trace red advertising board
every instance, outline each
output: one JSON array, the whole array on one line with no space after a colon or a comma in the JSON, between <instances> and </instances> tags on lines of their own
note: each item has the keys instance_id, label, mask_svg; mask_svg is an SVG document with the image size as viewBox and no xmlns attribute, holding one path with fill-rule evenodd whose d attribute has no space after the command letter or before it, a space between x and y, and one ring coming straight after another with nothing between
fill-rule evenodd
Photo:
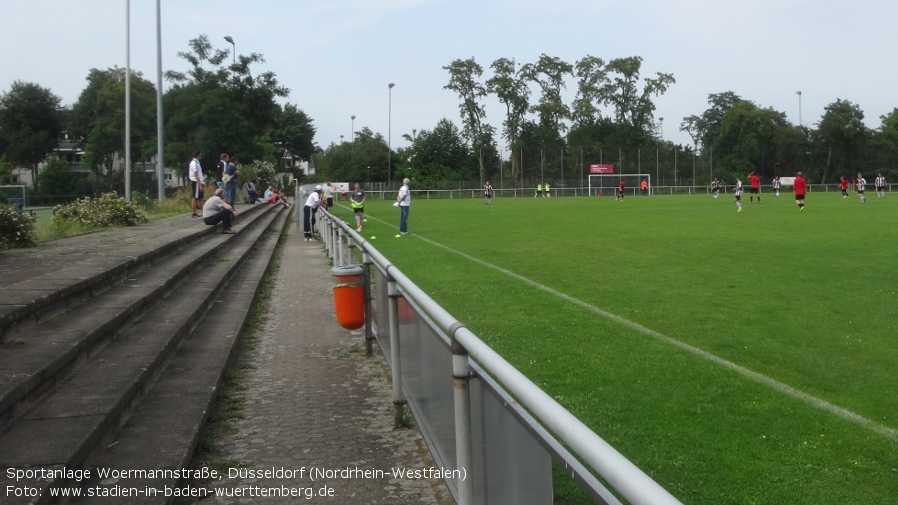
<instances>
[{"instance_id":1,"label":"red advertising board","mask_svg":"<svg viewBox=\"0 0 898 505\"><path fill-rule=\"evenodd\" d=\"M614 164L590 164L590 173L593 174L614 173Z\"/></svg>"}]
</instances>

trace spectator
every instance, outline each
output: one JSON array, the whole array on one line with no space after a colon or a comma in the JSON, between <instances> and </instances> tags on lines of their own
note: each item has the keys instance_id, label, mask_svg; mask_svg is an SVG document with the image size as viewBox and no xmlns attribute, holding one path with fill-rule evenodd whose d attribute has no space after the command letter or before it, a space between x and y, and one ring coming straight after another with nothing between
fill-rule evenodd
<instances>
[{"instance_id":1,"label":"spectator","mask_svg":"<svg viewBox=\"0 0 898 505\"><path fill-rule=\"evenodd\" d=\"M232 218L236 220L237 214L236 210L222 199L225 191L221 188L216 188L213 196L207 201L203 207L203 220L205 224L211 226L216 225L220 222L223 223L223 227L222 234L234 234L232 227Z\"/></svg>"}]
</instances>

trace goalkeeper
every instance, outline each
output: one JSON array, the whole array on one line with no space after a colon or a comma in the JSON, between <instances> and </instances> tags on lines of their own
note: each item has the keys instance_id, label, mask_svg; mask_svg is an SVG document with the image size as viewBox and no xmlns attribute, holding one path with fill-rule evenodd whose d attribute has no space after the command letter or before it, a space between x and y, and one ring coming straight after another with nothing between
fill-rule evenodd
<instances>
[{"instance_id":1,"label":"goalkeeper","mask_svg":"<svg viewBox=\"0 0 898 505\"><path fill-rule=\"evenodd\" d=\"M350 197L350 204L355 213L356 227L357 232L362 232L362 223L364 219L364 210L365 192L360 187L359 183L355 183L354 190Z\"/></svg>"}]
</instances>

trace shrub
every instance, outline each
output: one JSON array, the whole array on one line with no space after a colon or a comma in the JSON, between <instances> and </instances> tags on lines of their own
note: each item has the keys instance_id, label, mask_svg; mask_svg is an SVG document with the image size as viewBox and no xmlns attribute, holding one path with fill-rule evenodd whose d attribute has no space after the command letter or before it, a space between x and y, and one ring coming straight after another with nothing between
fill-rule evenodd
<instances>
[{"instance_id":1,"label":"shrub","mask_svg":"<svg viewBox=\"0 0 898 505\"><path fill-rule=\"evenodd\" d=\"M6 205L0 205L0 250L6 249L30 247L36 244L36 237L34 221L28 215L18 213L13 207Z\"/></svg>"},{"instance_id":2,"label":"shrub","mask_svg":"<svg viewBox=\"0 0 898 505\"><path fill-rule=\"evenodd\" d=\"M136 204L119 197L115 192L102 194L99 198L86 197L67 205L59 205L54 210L53 224L60 224L65 221L74 221L85 226L101 228L111 226L131 226L148 221L147 216Z\"/></svg>"}]
</instances>

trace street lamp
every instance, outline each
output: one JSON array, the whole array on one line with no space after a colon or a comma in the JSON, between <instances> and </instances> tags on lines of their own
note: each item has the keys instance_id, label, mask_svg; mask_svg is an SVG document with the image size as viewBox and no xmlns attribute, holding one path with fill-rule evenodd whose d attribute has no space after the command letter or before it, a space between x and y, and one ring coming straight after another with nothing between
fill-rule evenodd
<instances>
[{"instance_id":1,"label":"street lamp","mask_svg":"<svg viewBox=\"0 0 898 505\"><path fill-rule=\"evenodd\" d=\"M659 121L660 125L659 127L660 129L659 136L663 141L663 123L664 119L663 117L659 117Z\"/></svg>"},{"instance_id":2,"label":"street lamp","mask_svg":"<svg viewBox=\"0 0 898 505\"><path fill-rule=\"evenodd\" d=\"M231 44L233 48L232 53L233 59L233 63L236 64L236 46L235 42L231 36L225 36L224 39Z\"/></svg>"},{"instance_id":3,"label":"street lamp","mask_svg":"<svg viewBox=\"0 0 898 505\"><path fill-rule=\"evenodd\" d=\"M351 117L352 122L351 123L351 140L354 144L355 137L354 122L354 120L356 117L357 116L353 115Z\"/></svg>"},{"instance_id":4,"label":"street lamp","mask_svg":"<svg viewBox=\"0 0 898 505\"><path fill-rule=\"evenodd\" d=\"M802 110L801 104L801 100L802 92L800 91L796 91L797 96L798 94L799 108L799 125L801 128L802 124L802 113L801 108Z\"/></svg>"},{"instance_id":5,"label":"street lamp","mask_svg":"<svg viewBox=\"0 0 898 505\"><path fill-rule=\"evenodd\" d=\"M389 90L388 111L388 189L391 184L391 104L392 90L395 85L394 83L389 83L388 86Z\"/></svg>"}]
</instances>

